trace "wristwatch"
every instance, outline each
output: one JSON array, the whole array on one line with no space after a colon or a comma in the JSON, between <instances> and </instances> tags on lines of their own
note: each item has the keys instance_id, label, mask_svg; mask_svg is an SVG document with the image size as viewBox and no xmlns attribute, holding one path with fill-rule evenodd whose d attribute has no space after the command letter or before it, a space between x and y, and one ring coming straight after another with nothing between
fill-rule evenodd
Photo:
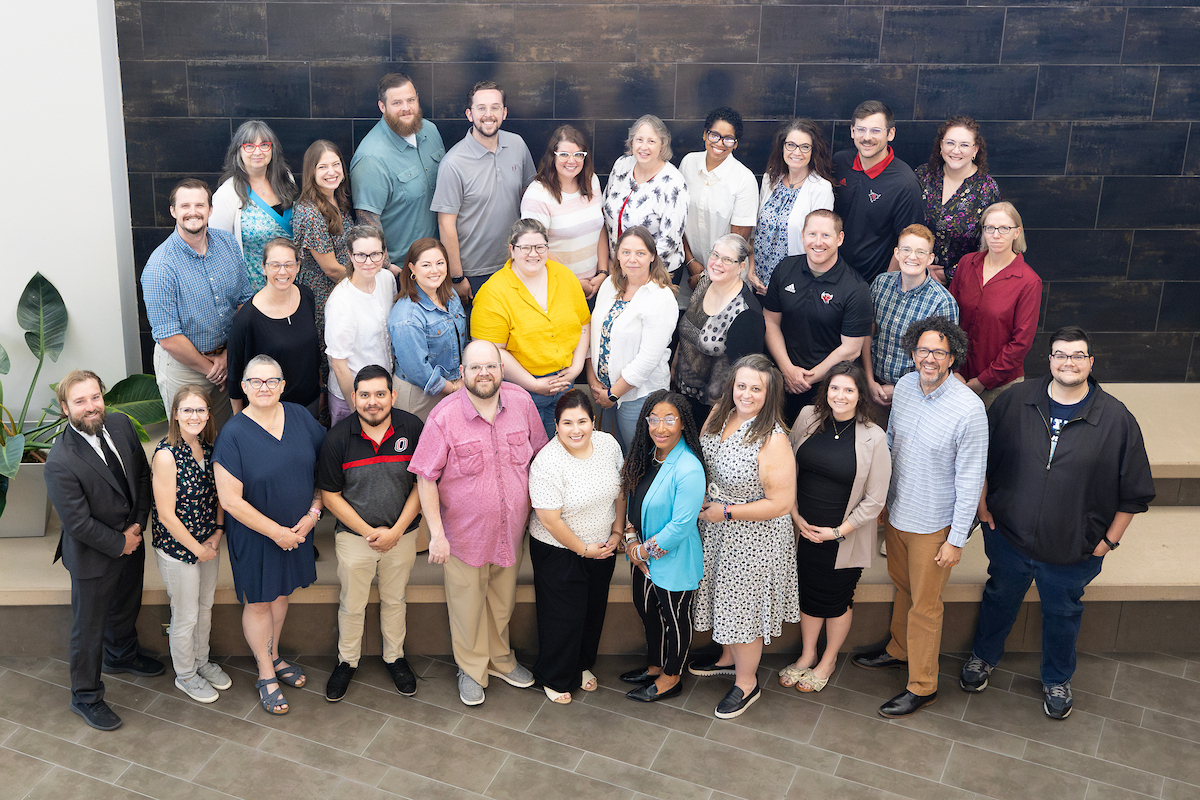
<instances>
[{"instance_id":1,"label":"wristwatch","mask_svg":"<svg viewBox=\"0 0 1200 800\"><path fill-rule=\"evenodd\" d=\"M1119 547L1120 541L1115 542L1110 540L1106 534L1101 538L1104 542L1112 551Z\"/></svg>"},{"instance_id":2,"label":"wristwatch","mask_svg":"<svg viewBox=\"0 0 1200 800\"><path fill-rule=\"evenodd\" d=\"M835 533L835 537L832 541L840 543L845 542L846 538L840 531L840 526L833 528L833 532Z\"/></svg>"},{"instance_id":3,"label":"wristwatch","mask_svg":"<svg viewBox=\"0 0 1200 800\"><path fill-rule=\"evenodd\" d=\"M609 401L614 404L618 402L619 398L618 396L614 394L610 391L607 396Z\"/></svg>"},{"instance_id":4,"label":"wristwatch","mask_svg":"<svg viewBox=\"0 0 1200 800\"><path fill-rule=\"evenodd\" d=\"M466 279L466 275L460 275L458 276L452 276L450 281L454 284L458 284Z\"/></svg>"}]
</instances>

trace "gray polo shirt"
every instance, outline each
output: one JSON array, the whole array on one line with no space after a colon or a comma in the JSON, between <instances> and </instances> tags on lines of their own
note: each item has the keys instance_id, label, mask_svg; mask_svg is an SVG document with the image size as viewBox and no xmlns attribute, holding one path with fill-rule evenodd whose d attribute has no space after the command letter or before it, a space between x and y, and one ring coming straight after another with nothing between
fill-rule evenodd
<instances>
[{"instance_id":1,"label":"gray polo shirt","mask_svg":"<svg viewBox=\"0 0 1200 800\"><path fill-rule=\"evenodd\" d=\"M429 209L436 183L439 164L445 154L444 144L436 126L430 120L423 120L421 129L415 134L416 146L410 144L391 129L381 118L356 149L350 165L350 176L354 208L381 215L390 261L401 264L412 242L423 237L438 236L436 215Z\"/></svg>"},{"instance_id":2,"label":"gray polo shirt","mask_svg":"<svg viewBox=\"0 0 1200 800\"><path fill-rule=\"evenodd\" d=\"M493 153L477 141L468 129L467 135L447 152L441 163L431 207L432 212L457 214L457 228L461 264L465 275L475 277L489 275L501 268L508 259L507 240L513 224L520 218L520 201L525 189L535 177L536 169L530 152L521 136L503 130L499 131L497 152Z\"/></svg>"}]
</instances>

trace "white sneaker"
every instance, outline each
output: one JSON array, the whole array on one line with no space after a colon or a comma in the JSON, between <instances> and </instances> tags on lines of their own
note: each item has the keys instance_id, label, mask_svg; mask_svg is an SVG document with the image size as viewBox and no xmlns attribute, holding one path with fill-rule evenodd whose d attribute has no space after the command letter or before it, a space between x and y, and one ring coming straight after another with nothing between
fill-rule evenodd
<instances>
[{"instance_id":1,"label":"white sneaker","mask_svg":"<svg viewBox=\"0 0 1200 800\"><path fill-rule=\"evenodd\" d=\"M887 549L886 540L881 541L879 548L879 554L884 557L887 557Z\"/></svg>"},{"instance_id":2,"label":"white sneaker","mask_svg":"<svg viewBox=\"0 0 1200 800\"><path fill-rule=\"evenodd\" d=\"M205 678L197 674L185 680L177 677L174 685L194 700L201 703L213 703L219 698L219 694Z\"/></svg>"},{"instance_id":3,"label":"white sneaker","mask_svg":"<svg viewBox=\"0 0 1200 800\"><path fill-rule=\"evenodd\" d=\"M197 669L198 674L210 683L214 689L226 690L232 687L232 681L229 675L222 670L218 665L212 662L207 662Z\"/></svg>"}]
</instances>

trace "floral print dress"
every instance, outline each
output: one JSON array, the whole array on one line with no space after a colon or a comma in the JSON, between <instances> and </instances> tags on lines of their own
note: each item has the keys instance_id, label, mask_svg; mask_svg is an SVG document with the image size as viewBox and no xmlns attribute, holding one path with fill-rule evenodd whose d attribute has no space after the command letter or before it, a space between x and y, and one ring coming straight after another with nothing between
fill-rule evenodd
<instances>
[{"instance_id":1,"label":"floral print dress","mask_svg":"<svg viewBox=\"0 0 1200 800\"><path fill-rule=\"evenodd\" d=\"M324 253L332 252L338 263L349 270L351 265L349 253L345 240L345 233L355 224L349 212L341 211L343 234L336 236L330 233L327 221L311 201L301 201L295 204L292 222L295 243L301 250L301 267L296 282L309 288L313 293L316 300L316 316L322 364L322 377L326 378L328 366L325 357L325 305L336 283L328 277L312 255L313 251Z\"/></svg>"},{"instance_id":2,"label":"floral print dress","mask_svg":"<svg viewBox=\"0 0 1200 800\"><path fill-rule=\"evenodd\" d=\"M915 173L922 188L925 223L934 234L935 263L943 266L947 282L953 277L959 260L965 255L980 249L981 235L981 215L984 209L1002 199L997 185L992 176L980 171L967 178L949 200L943 205L943 175L941 170L931 173L928 164L917 166Z\"/></svg>"}]
</instances>

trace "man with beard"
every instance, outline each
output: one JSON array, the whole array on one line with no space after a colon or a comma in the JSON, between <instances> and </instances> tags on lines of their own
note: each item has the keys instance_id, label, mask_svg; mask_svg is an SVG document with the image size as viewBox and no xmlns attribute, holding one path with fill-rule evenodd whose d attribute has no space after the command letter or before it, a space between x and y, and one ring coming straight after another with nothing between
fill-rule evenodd
<instances>
[{"instance_id":1,"label":"man with beard","mask_svg":"<svg viewBox=\"0 0 1200 800\"><path fill-rule=\"evenodd\" d=\"M336 424L324 439L317 470L317 487L321 490L325 507L336 516L336 548L340 583L338 663L327 682L326 699L331 702L341 701L359 664L366 608L373 579L377 574L384 663L399 693L408 697L416 693L416 679L403 655L406 626L406 589L415 558L420 504L413 474L407 470L423 427L419 419L410 413L393 407L396 398L391 371L376 364L360 369L354 379L353 404L356 412Z\"/></svg>"},{"instance_id":2,"label":"man with beard","mask_svg":"<svg viewBox=\"0 0 1200 800\"><path fill-rule=\"evenodd\" d=\"M140 653L135 624L141 607L145 551L141 540L151 503L150 471L144 451L128 417L116 411L110 418L105 411L103 383L94 372L73 370L56 387L57 400L69 423L53 445L46 461L45 474L48 495L61 521L62 534L55 560L61 557L71 576L72 620L69 661L72 696L69 707L95 729L107 731L117 729L123 722L104 701L105 689L100 672L152 677L165 671L162 663Z\"/></svg>"},{"instance_id":3,"label":"man with beard","mask_svg":"<svg viewBox=\"0 0 1200 800\"><path fill-rule=\"evenodd\" d=\"M514 610L517 577L523 554L523 537L530 509L527 474L533 457L548 441L536 407L527 391L515 384L504 382L500 350L491 342L476 339L463 350L460 372L465 386L442 400L430 413L409 468L416 475L421 504L431 535L429 562L444 565L444 584L461 702L470 706L482 704L489 676L495 676L521 689L535 682L530 671L518 663L509 643L509 621Z\"/></svg>"},{"instance_id":4,"label":"man with beard","mask_svg":"<svg viewBox=\"0 0 1200 800\"><path fill-rule=\"evenodd\" d=\"M1100 573L1105 556L1118 546L1135 513L1145 512L1156 493L1139 425L1124 405L1104 391L1091 376L1094 361L1086 331L1071 325L1052 334L1049 355L1050 376L1016 385L996 399L988 412L991 441L984 495L978 507L989 566L972 653L962 670L959 684L966 692L982 692L1004 652L1004 645L1031 582L1037 581L1042 620L1042 657L1040 675L1043 686L1044 712L1052 719L1066 719L1073 707L1071 686L1083 609L1081 599L1087 585Z\"/></svg>"},{"instance_id":5,"label":"man with beard","mask_svg":"<svg viewBox=\"0 0 1200 800\"><path fill-rule=\"evenodd\" d=\"M246 274L241 246L230 232L209 228L208 221L212 211L210 187L202 180L189 178L180 181L170 193L170 211L177 223L174 232L150 255L141 277L145 305L155 341L154 370L165 408L170 409L177 389L191 383L208 389L214 422L219 428L233 415L227 390L226 344L236 310L255 294Z\"/></svg>"},{"instance_id":6,"label":"man with beard","mask_svg":"<svg viewBox=\"0 0 1200 800\"><path fill-rule=\"evenodd\" d=\"M432 121L424 120L417 92L411 78L403 73L388 73L378 83L378 106L383 116L356 148L350 167L350 181L358 223L375 225L385 232L390 262L400 264L412 242L420 238L437 236L437 218L430 209L440 162L445 154L445 148L439 131Z\"/></svg>"},{"instance_id":7,"label":"man with beard","mask_svg":"<svg viewBox=\"0 0 1200 800\"><path fill-rule=\"evenodd\" d=\"M488 278L508 261L507 237L513 225L520 217L520 204L523 193L537 173L527 145L520 136L500 129L507 115L504 90L493 81L480 81L472 88L465 114L471 125L464 139L450 149L441 163L431 209L437 213L441 240L449 254L449 272L455 289L466 304Z\"/></svg>"}]
</instances>

